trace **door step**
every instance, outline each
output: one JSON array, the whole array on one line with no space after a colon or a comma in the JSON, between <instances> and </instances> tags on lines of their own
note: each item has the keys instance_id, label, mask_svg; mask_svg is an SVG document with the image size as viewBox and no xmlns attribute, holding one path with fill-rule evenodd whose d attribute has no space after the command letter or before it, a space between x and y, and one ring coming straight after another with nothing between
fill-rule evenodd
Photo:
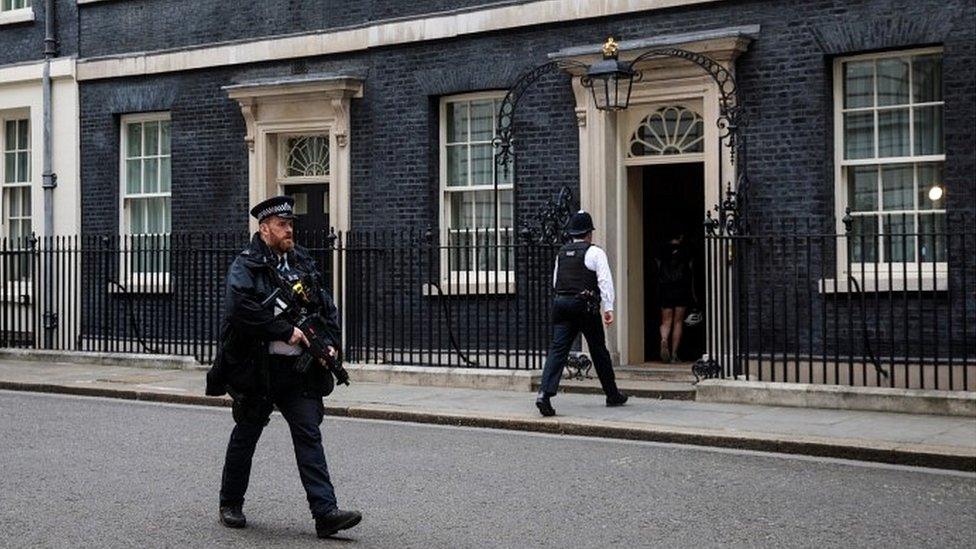
<instances>
[{"instance_id":1,"label":"door step","mask_svg":"<svg viewBox=\"0 0 976 549\"><path fill-rule=\"evenodd\" d=\"M691 370L691 363L679 363L675 364L661 363L649 363L642 365L634 365L618 366L614 368L617 379L626 380L665 381L682 382L694 382L695 378ZM596 375L592 371L591 374Z\"/></svg>"},{"instance_id":2,"label":"door step","mask_svg":"<svg viewBox=\"0 0 976 549\"><path fill-rule=\"evenodd\" d=\"M633 397L676 400L695 400L696 390L691 383L679 382L622 379L618 377L618 388L623 392ZM604 395L598 379L577 380L564 378L560 383L560 390L567 393L594 394ZM533 390L537 391L540 383L536 380L533 384Z\"/></svg>"}]
</instances>

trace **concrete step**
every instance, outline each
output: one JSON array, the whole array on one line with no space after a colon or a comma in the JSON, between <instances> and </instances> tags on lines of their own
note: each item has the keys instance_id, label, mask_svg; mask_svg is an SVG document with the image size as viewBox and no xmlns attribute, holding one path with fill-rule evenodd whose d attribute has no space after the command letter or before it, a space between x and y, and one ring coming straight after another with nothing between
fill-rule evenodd
<instances>
[{"instance_id":1,"label":"concrete step","mask_svg":"<svg viewBox=\"0 0 976 549\"><path fill-rule=\"evenodd\" d=\"M633 397L674 400L695 400L696 390L692 383L664 381L638 380L617 379L618 388L623 392ZM564 378L560 384L560 390L569 393L594 394L604 394L599 382L595 377L591 379L580 380ZM537 391L540 383L536 380L533 384L533 391Z\"/></svg>"},{"instance_id":2,"label":"concrete step","mask_svg":"<svg viewBox=\"0 0 976 549\"><path fill-rule=\"evenodd\" d=\"M650 364L637 365L618 366L614 368L617 378L621 380L673 381L676 382L693 382L695 379L691 371L691 363L679 363L675 364L657 363L648 363Z\"/></svg>"}]
</instances>

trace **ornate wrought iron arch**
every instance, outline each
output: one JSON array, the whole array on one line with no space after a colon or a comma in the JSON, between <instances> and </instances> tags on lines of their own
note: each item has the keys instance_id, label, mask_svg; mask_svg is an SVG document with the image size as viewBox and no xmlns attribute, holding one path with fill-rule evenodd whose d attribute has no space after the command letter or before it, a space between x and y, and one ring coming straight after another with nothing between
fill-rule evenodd
<instances>
[{"instance_id":1,"label":"ornate wrought iron arch","mask_svg":"<svg viewBox=\"0 0 976 549\"><path fill-rule=\"evenodd\" d=\"M745 146L739 130L746 125L735 76L720 63L706 55L679 48L657 48L641 53L628 64L632 68L642 61L666 57L683 59L696 65L712 78L719 91L719 115L716 121L719 131L720 144L727 147L734 171L731 182L727 182L725 193L713 209L718 216L712 219L710 211L706 216L705 227L709 233L740 234L745 228L740 213L748 183L745 167ZM585 87L590 88L592 83L586 75L587 65L576 60L554 60L542 64L523 73L507 92L499 108L494 146L496 167L506 176L515 169L516 154L513 147L515 143L514 131L516 110L520 100L532 85L543 76L552 72L570 69L582 69L581 84ZM496 219L498 211L498 169L494 181L495 211ZM645 71L635 70L634 82L642 81ZM550 211L545 217L547 223L555 223ZM542 233L552 235L552 227L544 227ZM565 202L564 192L560 192L560 202ZM720 182L722 177L720 161ZM496 236L499 230L496 226Z\"/></svg>"}]
</instances>

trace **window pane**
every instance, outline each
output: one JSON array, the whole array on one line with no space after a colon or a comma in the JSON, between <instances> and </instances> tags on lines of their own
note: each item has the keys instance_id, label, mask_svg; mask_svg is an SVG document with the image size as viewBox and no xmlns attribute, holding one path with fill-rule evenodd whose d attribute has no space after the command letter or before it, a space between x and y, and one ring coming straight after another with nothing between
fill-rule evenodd
<instances>
[{"instance_id":1,"label":"window pane","mask_svg":"<svg viewBox=\"0 0 976 549\"><path fill-rule=\"evenodd\" d=\"M454 192L449 193L450 201L451 220L450 229L460 229L471 228L473 225L473 203L471 199L471 193L463 192Z\"/></svg>"},{"instance_id":2,"label":"window pane","mask_svg":"<svg viewBox=\"0 0 976 549\"><path fill-rule=\"evenodd\" d=\"M141 123L132 123L127 125L127 157L130 158L138 157L141 155L142 145L142 127Z\"/></svg>"},{"instance_id":3,"label":"window pane","mask_svg":"<svg viewBox=\"0 0 976 549\"><path fill-rule=\"evenodd\" d=\"M151 234L160 234L165 232L165 199L157 198L147 200L146 223L147 232Z\"/></svg>"},{"instance_id":4,"label":"window pane","mask_svg":"<svg viewBox=\"0 0 976 549\"><path fill-rule=\"evenodd\" d=\"M498 165L494 165L498 175L498 181L499 185L512 185L514 180L514 163L510 161L507 164L507 171L504 166Z\"/></svg>"},{"instance_id":5,"label":"window pane","mask_svg":"<svg viewBox=\"0 0 976 549\"><path fill-rule=\"evenodd\" d=\"M157 158L153 158L144 160L143 183L143 193L155 193L159 191L159 176L158 172L159 168L159 163Z\"/></svg>"},{"instance_id":6,"label":"window pane","mask_svg":"<svg viewBox=\"0 0 976 549\"><path fill-rule=\"evenodd\" d=\"M16 149L17 121L9 120L5 122L4 137L4 151L11 151Z\"/></svg>"},{"instance_id":7,"label":"window pane","mask_svg":"<svg viewBox=\"0 0 976 549\"><path fill-rule=\"evenodd\" d=\"M883 210L914 210L913 195L913 166L909 164L900 164L898 165L886 166L882 168L883 200Z\"/></svg>"},{"instance_id":8,"label":"window pane","mask_svg":"<svg viewBox=\"0 0 976 549\"><path fill-rule=\"evenodd\" d=\"M160 171L159 192L170 192L171 188L171 158L165 157L160 159Z\"/></svg>"},{"instance_id":9,"label":"window pane","mask_svg":"<svg viewBox=\"0 0 976 549\"><path fill-rule=\"evenodd\" d=\"M470 137L471 141L490 141L493 137L492 116L493 101L473 101L470 106Z\"/></svg>"},{"instance_id":10,"label":"window pane","mask_svg":"<svg viewBox=\"0 0 976 549\"><path fill-rule=\"evenodd\" d=\"M159 198L163 205L162 209L163 213L163 232L168 234L171 230L171 202L170 198L166 197L167 198Z\"/></svg>"},{"instance_id":11,"label":"window pane","mask_svg":"<svg viewBox=\"0 0 976 549\"><path fill-rule=\"evenodd\" d=\"M10 152L5 153L4 164L4 182L9 183L16 182L16 169L17 165L16 158L16 153Z\"/></svg>"},{"instance_id":12,"label":"window pane","mask_svg":"<svg viewBox=\"0 0 976 549\"><path fill-rule=\"evenodd\" d=\"M146 122L143 129L144 137L144 141L143 156L157 156L159 153L159 123L154 121L152 122Z\"/></svg>"},{"instance_id":13,"label":"window pane","mask_svg":"<svg viewBox=\"0 0 976 549\"><path fill-rule=\"evenodd\" d=\"M130 217L130 225L129 229L131 234L144 234L146 225L145 216L145 199L134 199L129 201Z\"/></svg>"},{"instance_id":14,"label":"window pane","mask_svg":"<svg viewBox=\"0 0 976 549\"><path fill-rule=\"evenodd\" d=\"M845 123L845 159L874 158L874 114L869 112L867 113L848 113L844 115Z\"/></svg>"},{"instance_id":15,"label":"window pane","mask_svg":"<svg viewBox=\"0 0 976 549\"><path fill-rule=\"evenodd\" d=\"M21 205L20 217L29 218L32 214L32 210L31 187L22 187L18 189L21 195L20 201Z\"/></svg>"},{"instance_id":16,"label":"window pane","mask_svg":"<svg viewBox=\"0 0 976 549\"><path fill-rule=\"evenodd\" d=\"M491 145L486 144L474 145L470 146L471 156L471 171L472 185L493 185L493 172L492 168L493 158L493 149Z\"/></svg>"},{"instance_id":17,"label":"window pane","mask_svg":"<svg viewBox=\"0 0 976 549\"><path fill-rule=\"evenodd\" d=\"M945 209L945 188L942 176L942 163L925 163L917 165L918 175L918 197L917 202L919 210Z\"/></svg>"},{"instance_id":18,"label":"window pane","mask_svg":"<svg viewBox=\"0 0 976 549\"><path fill-rule=\"evenodd\" d=\"M913 58L913 91L914 95L913 102L918 103L927 102L942 101L942 61L941 54L931 54Z\"/></svg>"},{"instance_id":19,"label":"window pane","mask_svg":"<svg viewBox=\"0 0 976 549\"><path fill-rule=\"evenodd\" d=\"M502 228L513 228L513 190L499 191L500 207L500 216L501 222L500 224Z\"/></svg>"},{"instance_id":20,"label":"window pane","mask_svg":"<svg viewBox=\"0 0 976 549\"><path fill-rule=\"evenodd\" d=\"M29 121L25 119L18 122L17 144L17 148L21 150L25 150L29 149Z\"/></svg>"},{"instance_id":21,"label":"window pane","mask_svg":"<svg viewBox=\"0 0 976 549\"><path fill-rule=\"evenodd\" d=\"M915 121L914 155L923 155L940 154L944 153L943 120L943 106L931 106L927 107L916 108L914 113Z\"/></svg>"},{"instance_id":22,"label":"window pane","mask_svg":"<svg viewBox=\"0 0 976 549\"><path fill-rule=\"evenodd\" d=\"M469 184L468 179L468 164L467 151L468 147L464 145L447 146L447 186L466 186Z\"/></svg>"},{"instance_id":23,"label":"window pane","mask_svg":"<svg viewBox=\"0 0 976 549\"><path fill-rule=\"evenodd\" d=\"M878 106L903 105L909 103L909 64L907 59L900 58L878 59L877 72Z\"/></svg>"},{"instance_id":24,"label":"window pane","mask_svg":"<svg viewBox=\"0 0 976 549\"><path fill-rule=\"evenodd\" d=\"M877 216L870 215L868 216L856 216L853 218L852 229L848 242L848 246L851 262L861 262L863 261L874 262L878 260L877 249L877 232L878 220Z\"/></svg>"},{"instance_id":25,"label":"window pane","mask_svg":"<svg viewBox=\"0 0 976 549\"><path fill-rule=\"evenodd\" d=\"M30 152L21 152L17 154L17 177L19 182L28 182L31 180L30 159Z\"/></svg>"},{"instance_id":26,"label":"window pane","mask_svg":"<svg viewBox=\"0 0 976 549\"><path fill-rule=\"evenodd\" d=\"M897 157L910 155L909 142L909 116L908 109L896 109L898 110L878 111L879 157Z\"/></svg>"},{"instance_id":27,"label":"window pane","mask_svg":"<svg viewBox=\"0 0 976 549\"><path fill-rule=\"evenodd\" d=\"M878 188L877 184L878 170L877 166L858 166L849 168L848 175L848 205L853 212L874 211L878 209L877 201L878 195Z\"/></svg>"},{"instance_id":28,"label":"window pane","mask_svg":"<svg viewBox=\"0 0 976 549\"><path fill-rule=\"evenodd\" d=\"M844 105L845 108L857 108L873 106L873 79L874 63L870 61L862 62L849 62L844 64L845 71L844 80L844 92L845 96Z\"/></svg>"},{"instance_id":29,"label":"window pane","mask_svg":"<svg viewBox=\"0 0 976 549\"><path fill-rule=\"evenodd\" d=\"M7 193L8 197L7 212L7 219L15 218L20 216L21 206L21 194L18 188L11 188Z\"/></svg>"},{"instance_id":30,"label":"window pane","mask_svg":"<svg viewBox=\"0 0 976 549\"><path fill-rule=\"evenodd\" d=\"M468 106L467 102L459 102L447 104L447 142L452 143L463 142L467 141L467 110Z\"/></svg>"},{"instance_id":31,"label":"window pane","mask_svg":"<svg viewBox=\"0 0 976 549\"><path fill-rule=\"evenodd\" d=\"M493 228L495 225L494 219L495 207L494 195L493 191L478 191L474 193L475 226L480 229L483 228Z\"/></svg>"},{"instance_id":32,"label":"window pane","mask_svg":"<svg viewBox=\"0 0 976 549\"><path fill-rule=\"evenodd\" d=\"M919 216L920 248L920 258L922 262L929 261L946 261L946 251L945 214L924 214Z\"/></svg>"},{"instance_id":33,"label":"window pane","mask_svg":"<svg viewBox=\"0 0 976 549\"><path fill-rule=\"evenodd\" d=\"M171 147L170 140L171 142L170 129L170 121L161 121L160 124L161 131L160 144L160 154L165 155L171 154Z\"/></svg>"},{"instance_id":34,"label":"window pane","mask_svg":"<svg viewBox=\"0 0 976 549\"><path fill-rule=\"evenodd\" d=\"M141 169L142 161L138 159L130 159L126 161L126 194L137 194L141 193Z\"/></svg>"},{"instance_id":35,"label":"window pane","mask_svg":"<svg viewBox=\"0 0 976 549\"><path fill-rule=\"evenodd\" d=\"M895 214L883 216L883 229L885 236L884 241L886 248L886 257L889 262L899 262L914 261L914 247L915 243L914 230L914 214Z\"/></svg>"}]
</instances>

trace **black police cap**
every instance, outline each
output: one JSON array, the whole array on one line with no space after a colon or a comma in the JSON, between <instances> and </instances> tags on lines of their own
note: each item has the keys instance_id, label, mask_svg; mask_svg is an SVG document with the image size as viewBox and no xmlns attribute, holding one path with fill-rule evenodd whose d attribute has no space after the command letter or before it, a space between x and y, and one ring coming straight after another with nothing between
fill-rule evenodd
<instances>
[{"instance_id":1,"label":"black police cap","mask_svg":"<svg viewBox=\"0 0 976 549\"><path fill-rule=\"evenodd\" d=\"M590 214L583 210L580 210L570 218L566 226L566 233L570 236L582 236L594 230L593 220Z\"/></svg>"},{"instance_id":2,"label":"black police cap","mask_svg":"<svg viewBox=\"0 0 976 549\"><path fill-rule=\"evenodd\" d=\"M271 216L277 216L286 219L295 219L293 208L294 204L294 199L289 196L282 195L270 198L256 205L250 210L250 214L260 222Z\"/></svg>"}]
</instances>

